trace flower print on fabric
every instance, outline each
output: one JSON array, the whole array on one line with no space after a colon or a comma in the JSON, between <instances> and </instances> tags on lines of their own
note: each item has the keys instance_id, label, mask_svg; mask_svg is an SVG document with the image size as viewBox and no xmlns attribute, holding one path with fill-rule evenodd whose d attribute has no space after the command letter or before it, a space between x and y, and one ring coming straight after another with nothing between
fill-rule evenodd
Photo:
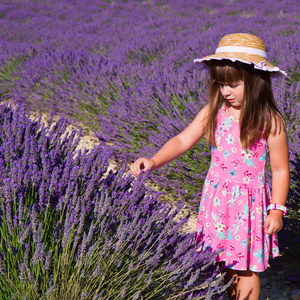
<instances>
[{"instance_id":1,"label":"flower print on fabric","mask_svg":"<svg viewBox=\"0 0 300 300\"><path fill-rule=\"evenodd\" d=\"M227 159L231 154L227 149L223 151L223 155L225 159L226 161Z\"/></svg>"},{"instance_id":2,"label":"flower print on fabric","mask_svg":"<svg viewBox=\"0 0 300 300\"><path fill-rule=\"evenodd\" d=\"M220 199L215 197L213 200L214 206L220 206L221 204L221 200Z\"/></svg>"},{"instance_id":3,"label":"flower print on fabric","mask_svg":"<svg viewBox=\"0 0 300 300\"><path fill-rule=\"evenodd\" d=\"M240 144L239 133L239 123L231 118L224 104L217 115L217 126L215 136L217 147L211 147L211 164L204 185L201 200L205 204L199 212L196 230L196 240L204 242L204 248L212 251L220 249L224 250L218 256L217 261L224 261L229 268L239 270L245 270L249 269L256 272L262 272L267 268L269 255L274 257L279 255L277 236L266 235L262 229L267 216L266 206L270 203L271 195L269 187L265 182L265 165L268 151L265 139L260 139L249 148L243 149Z\"/></svg>"},{"instance_id":4,"label":"flower print on fabric","mask_svg":"<svg viewBox=\"0 0 300 300\"><path fill-rule=\"evenodd\" d=\"M241 164L240 160L236 160L238 159L234 160L231 162L235 168L238 168Z\"/></svg>"},{"instance_id":5,"label":"flower print on fabric","mask_svg":"<svg viewBox=\"0 0 300 300\"><path fill-rule=\"evenodd\" d=\"M238 173L238 171L236 170L231 169L229 172L230 176L232 177L236 177Z\"/></svg>"},{"instance_id":6,"label":"flower print on fabric","mask_svg":"<svg viewBox=\"0 0 300 300\"><path fill-rule=\"evenodd\" d=\"M218 126L217 125L215 136L216 143L218 146L220 142L222 137L227 133L229 129L232 125L232 120L228 117L226 117L224 121Z\"/></svg>"},{"instance_id":7,"label":"flower print on fabric","mask_svg":"<svg viewBox=\"0 0 300 300\"><path fill-rule=\"evenodd\" d=\"M227 136L226 140L228 144L233 144L234 142L234 136L230 134L228 134L228 138Z\"/></svg>"},{"instance_id":8,"label":"flower print on fabric","mask_svg":"<svg viewBox=\"0 0 300 300\"><path fill-rule=\"evenodd\" d=\"M244 149L241 149L241 155L243 158L243 162L247 164L249 166L255 166L253 159L254 155L253 151L252 151L248 148Z\"/></svg>"},{"instance_id":9,"label":"flower print on fabric","mask_svg":"<svg viewBox=\"0 0 300 300\"><path fill-rule=\"evenodd\" d=\"M245 183L249 183L254 180L252 172L249 172L247 169L245 173L244 171L244 175L243 179Z\"/></svg>"}]
</instances>

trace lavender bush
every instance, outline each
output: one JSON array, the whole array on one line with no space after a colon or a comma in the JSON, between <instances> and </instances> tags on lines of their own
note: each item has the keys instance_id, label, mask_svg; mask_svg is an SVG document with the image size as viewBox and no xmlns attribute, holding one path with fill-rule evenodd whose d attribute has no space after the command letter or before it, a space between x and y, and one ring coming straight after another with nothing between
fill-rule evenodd
<instances>
[{"instance_id":1,"label":"lavender bush","mask_svg":"<svg viewBox=\"0 0 300 300\"><path fill-rule=\"evenodd\" d=\"M0 33L0 94L4 100L8 99L17 105L22 104L28 109L55 113L94 131L99 140L114 145L111 150L115 160L122 165L141 155L149 157L159 149L164 142L185 128L207 101L207 75L205 71L196 69L192 62L194 58L202 57L213 52L222 36L234 32L248 32L260 36L268 47L268 56L270 61L289 73L286 79L274 79L274 96L287 122L291 162L291 188L288 202L290 213L286 223L291 222L282 233L282 239L298 232L299 208L299 83L299 6L296 0L273 1L271 6L259 0L229 2L224 0L200 1L195 0L109 1L47 1L40 2L22 0L2 3L0 7L0 24L2 29ZM210 161L209 152L205 140L201 141L188 152L166 167L159 170L159 177L155 174L148 175L154 184L173 196L187 201L196 212L204 178ZM286 243L287 247L293 248L296 244Z\"/></svg>"},{"instance_id":2,"label":"lavender bush","mask_svg":"<svg viewBox=\"0 0 300 300\"><path fill-rule=\"evenodd\" d=\"M14 111L9 106L0 105L0 170L1 178L0 195L1 199L0 222L1 241L0 248L0 299L192 299L204 299L221 298L225 287L219 286L222 276L215 263L215 253L197 251L198 246L194 244L193 234L186 235L180 232L186 218L175 224L174 219L181 207L173 210L171 206L159 202L157 193L146 187L147 175L140 176L136 181L122 169L117 172L107 172L109 151L100 146L89 152L74 152L80 138L75 138L76 132L66 134L66 120L61 119L55 124L50 121L45 127L39 120L30 121L22 107Z\"/></svg>"},{"instance_id":3,"label":"lavender bush","mask_svg":"<svg viewBox=\"0 0 300 300\"><path fill-rule=\"evenodd\" d=\"M299 18L299 7L296 0L275 1L271 6L255 0L245 3L237 1L228 2L223 0L203 1L158 1L65 1L58 5L50 0L40 3L29 1L2 4L0 8L0 22L2 30L0 34L0 77L1 81L0 94L17 104L22 104L31 109L56 113L95 131L98 138L108 143L113 143L115 159L123 165L124 160L131 161L140 155L151 156L170 137L181 131L207 102L207 73L195 69L191 60L212 53L223 35L234 32L249 32L260 36L269 46L269 60L289 73L288 80L274 82L281 88L275 96L290 124L299 123L288 116L290 111L285 109L291 98L295 108L298 100L293 95L299 88L299 40L298 36ZM189 152L167 167L158 171L164 180L151 178L156 184L173 195L187 200L195 208L198 203L204 177L207 172L210 156L204 139ZM291 148L298 149L299 140L295 131L290 131Z\"/></svg>"}]
</instances>

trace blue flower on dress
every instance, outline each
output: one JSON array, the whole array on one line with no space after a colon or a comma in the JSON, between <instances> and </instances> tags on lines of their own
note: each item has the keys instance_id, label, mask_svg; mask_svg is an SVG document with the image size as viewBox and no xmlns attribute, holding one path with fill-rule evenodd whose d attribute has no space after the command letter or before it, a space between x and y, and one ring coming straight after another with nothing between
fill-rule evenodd
<instances>
[{"instance_id":1,"label":"blue flower on dress","mask_svg":"<svg viewBox=\"0 0 300 300\"><path fill-rule=\"evenodd\" d=\"M242 240L241 244L244 249L248 244L248 241L249 240L246 239Z\"/></svg>"},{"instance_id":2,"label":"blue flower on dress","mask_svg":"<svg viewBox=\"0 0 300 300\"><path fill-rule=\"evenodd\" d=\"M219 187L219 183L216 183L212 184L213 191L214 190L215 190Z\"/></svg>"},{"instance_id":3,"label":"blue flower on dress","mask_svg":"<svg viewBox=\"0 0 300 300\"><path fill-rule=\"evenodd\" d=\"M274 256L278 256L279 254L279 249L278 248L274 248L273 247L272 252Z\"/></svg>"},{"instance_id":4,"label":"blue flower on dress","mask_svg":"<svg viewBox=\"0 0 300 300\"><path fill-rule=\"evenodd\" d=\"M230 154L231 156L231 154L228 150L224 150L226 151L223 151L224 158L227 159Z\"/></svg>"},{"instance_id":5,"label":"blue flower on dress","mask_svg":"<svg viewBox=\"0 0 300 300\"><path fill-rule=\"evenodd\" d=\"M228 240L232 240L233 236L232 231L231 229L228 229Z\"/></svg>"},{"instance_id":6,"label":"blue flower on dress","mask_svg":"<svg viewBox=\"0 0 300 300\"><path fill-rule=\"evenodd\" d=\"M231 122L233 121L231 119L228 115L227 117L224 122L224 123L227 127L227 128L232 126Z\"/></svg>"},{"instance_id":7,"label":"blue flower on dress","mask_svg":"<svg viewBox=\"0 0 300 300\"><path fill-rule=\"evenodd\" d=\"M263 161L267 159L266 158L267 152L266 152L260 156L259 161Z\"/></svg>"},{"instance_id":8,"label":"blue flower on dress","mask_svg":"<svg viewBox=\"0 0 300 300\"><path fill-rule=\"evenodd\" d=\"M232 134L228 134L228 138L227 136L226 140L228 144L233 144L235 140L234 141L234 136Z\"/></svg>"},{"instance_id":9,"label":"blue flower on dress","mask_svg":"<svg viewBox=\"0 0 300 300\"><path fill-rule=\"evenodd\" d=\"M263 185L264 183L264 176L263 172L259 172L259 175L257 177L259 184L259 185Z\"/></svg>"},{"instance_id":10,"label":"blue flower on dress","mask_svg":"<svg viewBox=\"0 0 300 300\"><path fill-rule=\"evenodd\" d=\"M258 258L258 262L261 263L262 263L262 260L264 257L263 249L260 250L255 252L254 251L254 256Z\"/></svg>"},{"instance_id":11,"label":"blue flower on dress","mask_svg":"<svg viewBox=\"0 0 300 300\"><path fill-rule=\"evenodd\" d=\"M229 171L230 176L234 178L235 177L236 177L238 173L239 172L232 169Z\"/></svg>"}]
</instances>

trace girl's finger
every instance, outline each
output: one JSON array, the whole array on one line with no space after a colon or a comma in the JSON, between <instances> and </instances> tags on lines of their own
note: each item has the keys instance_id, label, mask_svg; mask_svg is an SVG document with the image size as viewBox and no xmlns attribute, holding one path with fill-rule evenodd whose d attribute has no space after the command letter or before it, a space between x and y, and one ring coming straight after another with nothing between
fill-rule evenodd
<instances>
[{"instance_id":1,"label":"girl's finger","mask_svg":"<svg viewBox=\"0 0 300 300\"><path fill-rule=\"evenodd\" d=\"M270 222L269 218L267 218L264 225L265 231L269 228L270 224Z\"/></svg>"},{"instance_id":2,"label":"girl's finger","mask_svg":"<svg viewBox=\"0 0 300 300\"><path fill-rule=\"evenodd\" d=\"M131 173L136 176L139 174L139 171L137 167L136 168L136 164L132 164L130 167Z\"/></svg>"}]
</instances>

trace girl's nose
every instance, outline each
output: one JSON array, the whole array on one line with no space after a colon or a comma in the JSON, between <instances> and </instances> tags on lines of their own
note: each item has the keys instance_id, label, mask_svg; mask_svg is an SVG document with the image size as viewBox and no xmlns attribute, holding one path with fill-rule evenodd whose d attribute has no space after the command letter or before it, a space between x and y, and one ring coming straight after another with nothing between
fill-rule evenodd
<instances>
[{"instance_id":1,"label":"girl's nose","mask_svg":"<svg viewBox=\"0 0 300 300\"><path fill-rule=\"evenodd\" d=\"M224 85L223 88L223 93L226 97L226 95L230 95L231 91L230 92L230 87L226 85Z\"/></svg>"}]
</instances>

